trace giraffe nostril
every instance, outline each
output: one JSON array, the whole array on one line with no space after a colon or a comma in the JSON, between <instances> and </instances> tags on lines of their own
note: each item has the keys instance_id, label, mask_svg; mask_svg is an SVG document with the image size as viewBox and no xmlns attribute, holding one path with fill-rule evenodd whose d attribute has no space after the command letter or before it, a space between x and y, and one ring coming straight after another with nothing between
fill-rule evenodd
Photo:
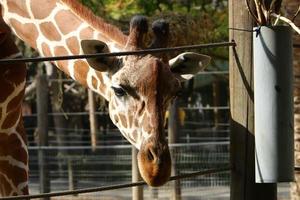
<instances>
[{"instance_id":1,"label":"giraffe nostril","mask_svg":"<svg viewBox=\"0 0 300 200\"><path fill-rule=\"evenodd\" d=\"M145 108L145 104L146 106L145 101L142 101L139 107L138 111L138 115L141 115Z\"/></svg>"},{"instance_id":2,"label":"giraffe nostril","mask_svg":"<svg viewBox=\"0 0 300 200\"><path fill-rule=\"evenodd\" d=\"M152 149L150 147L147 152L147 157L149 161L153 161L155 159L155 155Z\"/></svg>"}]
</instances>

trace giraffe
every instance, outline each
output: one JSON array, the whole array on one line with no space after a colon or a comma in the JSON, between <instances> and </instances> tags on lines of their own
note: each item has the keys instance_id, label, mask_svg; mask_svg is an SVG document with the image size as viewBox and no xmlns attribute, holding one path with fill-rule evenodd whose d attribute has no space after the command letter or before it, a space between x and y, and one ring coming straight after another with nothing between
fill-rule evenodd
<instances>
[{"instance_id":1,"label":"giraffe","mask_svg":"<svg viewBox=\"0 0 300 200\"><path fill-rule=\"evenodd\" d=\"M53 62L57 67L72 78L105 98L109 103L109 115L124 137L139 150L137 158L139 170L146 183L151 186L161 186L170 178L171 163L170 154L163 127L164 113L167 107L180 89L180 82L188 79L208 65L210 56L187 52L179 55L169 61L163 54L131 55L120 57L113 57L59 61ZM107 23L101 18L93 15L91 11L74 0L0 0L2 11L2 17L16 35L33 48L37 49L42 56L52 56L71 55L89 53L116 52L131 50L136 50L148 48L143 39L148 30L148 23L146 17L136 16L131 20L129 35L124 34L116 27ZM167 46L161 35L166 26L160 26L160 22L153 25L154 39L151 47L155 48Z\"/></svg>"},{"instance_id":2,"label":"giraffe","mask_svg":"<svg viewBox=\"0 0 300 200\"><path fill-rule=\"evenodd\" d=\"M15 195L28 194L28 152L26 146L27 142L21 114L21 105L23 100L26 74L26 65L21 63L22 64L8 64L0 66L0 143L0 196L11 196ZM1 18L0 21L0 58L13 58L21 56L14 42L9 29Z\"/></svg>"}]
</instances>

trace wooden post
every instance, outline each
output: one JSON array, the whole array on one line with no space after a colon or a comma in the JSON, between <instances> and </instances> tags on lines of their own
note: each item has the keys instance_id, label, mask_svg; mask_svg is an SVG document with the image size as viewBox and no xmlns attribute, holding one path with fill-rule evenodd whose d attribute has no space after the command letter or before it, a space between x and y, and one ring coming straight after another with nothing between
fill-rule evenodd
<instances>
[{"instance_id":1,"label":"wooden post","mask_svg":"<svg viewBox=\"0 0 300 200\"><path fill-rule=\"evenodd\" d=\"M213 90L213 106L216 107L220 106L220 81L216 80L214 80L212 84ZM213 112L214 114L214 129L217 130L219 129L218 125L220 122L220 112L218 108L214 108ZM216 135L213 136L216 137Z\"/></svg>"},{"instance_id":2,"label":"wooden post","mask_svg":"<svg viewBox=\"0 0 300 200\"><path fill-rule=\"evenodd\" d=\"M133 145L132 148L132 182L134 182L141 181L142 179L139 173L138 165L137 160L137 155L138 151ZM143 200L143 186L135 186L137 187L132 187L132 200Z\"/></svg>"},{"instance_id":3,"label":"wooden post","mask_svg":"<svg viewBox=\"0 0 300 200\"><path fill-rule=\"evenodd\" d=\"M169 108L168 128L168 140L169 144L173 144L177 142L177 139L180 126L179 123L179 116L178 103L178 99L175 99ZM181 199L181 195L180 180L176 180L172 182L171 181L172 186L171 199L174 200L179 200ZM175 150L174 148L170 148L171 157L172 163L172 170L171 172L172 176L177 175L176 163Z\"/></svg>"},{"instance_id":4,"label":"wooden post","mask_svg":"<svg viewBox=\"0 0 300 200\"><path fill-rule=\"evenodd\" d=\"M89 112L90 130L91 142L92 150L95 151L97 144L97 137L96 132L97 134L97 129L98 125L95 113L96 108L94 94L92 90L88 89L88 96L89 108Z\"/></svg>"},{"instance_id":5,"label":"wooden post","mask_svg":"<svg viewBox=\"0 0 300 200\"><path fill-rule=\"evenodd\" d=\"M42 147L48 145L48 84L46 75L38 75L36 78L37 85L36 89L38 90L36 91L37 97L37 114L38 140L38 145ZM40 193L46 193L50 192L50 187L49 172L47 166L48 165L45 150L41 149L39 149L38 154L39 169L40 189ZM42 198L45 200L51 199L49 198Z\"/></svg>"},{"instance_id":6,"label":"wooden post","mask_svg":"<svg viewBox=\"0 0 300 200\"><path fill-rule=\"evenodd\" d=\"M254 98L253 89L253 77L252 54L252 32L253 22L246 8L245 1L235 0L229 0L229 28L236 28L250 31L246 31L230 30L230 40L234 40L238 45L234 48L230 48L230 58L229 60L230 66L229 70L230 74L230 98L231 120L231 140L230 149L232 169L231 174L231 200L273 200L277 199L276 184L255 184L255 169L254 138L254 109L253 102Z\"/></svg>"},{"instance_id":7,"label":"wooden post","mask_svg":"<svg viewBox=\"0 0 300 200\"><path fill-rule=\"evenodd\" d=\"M49 88L51 92L50 95L50 100L51 108L53 113L62 113L62 108L63 94L61 86L62 82L61 84L59 81L52 81ZM66 129L68 123L64 115L59 115L54 117L53 118L53 119L55 130L56 139L58 146L67 146L66 142L68 141L66 138L66 134L65 127ZM58 69L53 65L49 62L45 62L46 70L50 70L47 73L50 79L58 79L60 78ZM66 150L58 150L58 175L59 177L63 177L65 173L63 169L64 164L61 158L63 158L67 154Z\"/></svg>"}]
</instances>

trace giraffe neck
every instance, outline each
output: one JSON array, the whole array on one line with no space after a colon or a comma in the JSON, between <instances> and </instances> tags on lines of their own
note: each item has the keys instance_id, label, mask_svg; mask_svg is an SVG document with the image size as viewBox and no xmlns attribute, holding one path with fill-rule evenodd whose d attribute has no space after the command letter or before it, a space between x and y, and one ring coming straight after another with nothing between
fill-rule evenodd
<instances>
[{"instance_id":1,"label":"giraffe neck","mask_svg":"<svg viewBox=\"0 0 300 200\"><path fill-rule=\"evenodd\" d=\"M0 149L0 196L10 196L28 194L28 153L26 144L27 142L21 114L21 105L23 100L26 74L26 68L25 64L9 64L1 65L0 70ZM0 18L0 49L5 49L5 51L1 51L0 58L14 57L18 56L18 50L14 43L9 31L4 22Z\"/></svg>"},{"instance_id":2,"label":"giraffe neck","mask_svg":"<svg viewBox=\"0 0 300 200\"><path fill-rule=\"evenodd\" d=\"M80 44L81 40L88 39L96 39L105 42L108 46L111 52L121 51L126 44L127 37L120 32L117 28L104 22L101 18L96 17L87 9L79 4L76 0L8 0L0 0L3 8L3 18L10 26L16 35L28 44L39 51L42 56L55 56L83 54ZM105 97L108 98L107 88L110 87L110 79L108 74L95 71L94 69L90 68L85 60L70 60L66 61L58 61L53 63L65 73L78 82Z\"/></svg>"}]
</instances>

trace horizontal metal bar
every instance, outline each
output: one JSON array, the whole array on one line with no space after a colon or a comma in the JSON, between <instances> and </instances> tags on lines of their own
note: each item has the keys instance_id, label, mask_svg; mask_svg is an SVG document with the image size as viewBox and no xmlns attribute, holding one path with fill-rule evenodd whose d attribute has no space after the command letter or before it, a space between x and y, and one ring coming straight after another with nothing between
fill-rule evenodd
<instances>
[{"instance_id":1,"label":"horizontal metal bar","mask_svg":"<svg viewBox=\"0 0 300 200\"><path fill-rule=\"evenodd\" d=\"M181 107L182 109L187 110L228 110L231 108L228 106L208 106L210 107L206 106L202 106L204 107Z\"/></svg>"},{"instance_id":2,"label":"horizontal metal bar","mask_svg":"<svg viewBox=\"0 0 300 200\"><path fill-rule=\"evenodd\" d=\"M92 149L92 148L91 146L29 146L28 149L31 150L75 150ZM185 147L198 146L217 145L229 145L229 141L214 141L212 142L206 142L188 143L183 143L169 144L170 147ZM127 148L129 149L133 146L129 144L127 145L116 145L104 146L100 146L92 147L98 149L122 149Z\"/></svg>"},{"instance_id":3,"label":"horizontal metal bar","mask_svg":"<svg viewBox=\"0 0 300 200\"><path fill-rule=\"evenodd\" d=\"M89 112L56 112L52 113L47 113L47 115L52 116L63 116L67 115L72 116L85 115L89 115ZM108 112L94 112L94 114L99 115L108 115ZM23 117L37 117L37 114L35 113L33 113L29 115L23 115Z\"/></svg>"},{"instance_id":4,"label":"horizontal metal bar","mask_svg":"<svg viewBox=\"0 0 300 200\"><path fill-rule=\"evenodd\" d=\"M213 43L194 45L190 45L174 47L166 48L148 49L144 50L132 51L117 52L111 53L99 53L95 54L77 55L56 56L54 57L46 57L26 58L4 59L0 59L0 64L14 63L23 62L40 62L51 61L66 60L75 59L94 58L109 57L116 56L137 55L141 55L155 53L171 52L173 51L198 49L211 48L225 47L232 46L236 46L236 42L219 42L217 43Z\"/></svg>"},{"instance_id":5,"label":"horizontal metal bar","mask_svg":"<svg viewBox=\"0 0 300 200\"><path fill-rule=\"evenodd\" d=\"M225 75L223 74L228 75L229 73L229 71L203 71L196 74L199 75Z\"/></svg>"},{"instance_id":6,"label":"horizontal metal bar","mask_svg":"<svg viewBox=\"0 0 300 200\"><path fill-rule=\"evenodd\" d=\"M229 110L229 107L227 106L205 106L203 107L181 107L182 109L187 110ZM62 116L67 115L71 116L84 115L89 115L89 112L55 112L53 113L46 113L50 116ZM108 115L108 112L94 112L94 114L99 115ZM35 113L33 113L29 115L23 115L23 117L37 117L37 114Z\"/></svg>"},{"instance_id":7,"label":"horizontal metal bar","mask_svg":"<svg viewBox=\"0 0 300 200\"><path fill-rule=\"evenodd\" d=\"M49 197L54 197L70 195L97 192L112 190L126 188L137 186L146 185L145 181L141 181L137 182L124 184L120 184L108 186L100 187L94 187L90 188L73 190L56 192L47 193L32 195L26 195L10 197L4 197L0 198L0 200L16 200L23 199L21 200L28 199L33 199ZM226 167L213 169L209 169L192 173L179 175L170 177L169 181L177 180L187 178L192 178L192 177L205 175L218 173L230 171L231 167L227 166Z\"/></svg>"}]
</instances>

